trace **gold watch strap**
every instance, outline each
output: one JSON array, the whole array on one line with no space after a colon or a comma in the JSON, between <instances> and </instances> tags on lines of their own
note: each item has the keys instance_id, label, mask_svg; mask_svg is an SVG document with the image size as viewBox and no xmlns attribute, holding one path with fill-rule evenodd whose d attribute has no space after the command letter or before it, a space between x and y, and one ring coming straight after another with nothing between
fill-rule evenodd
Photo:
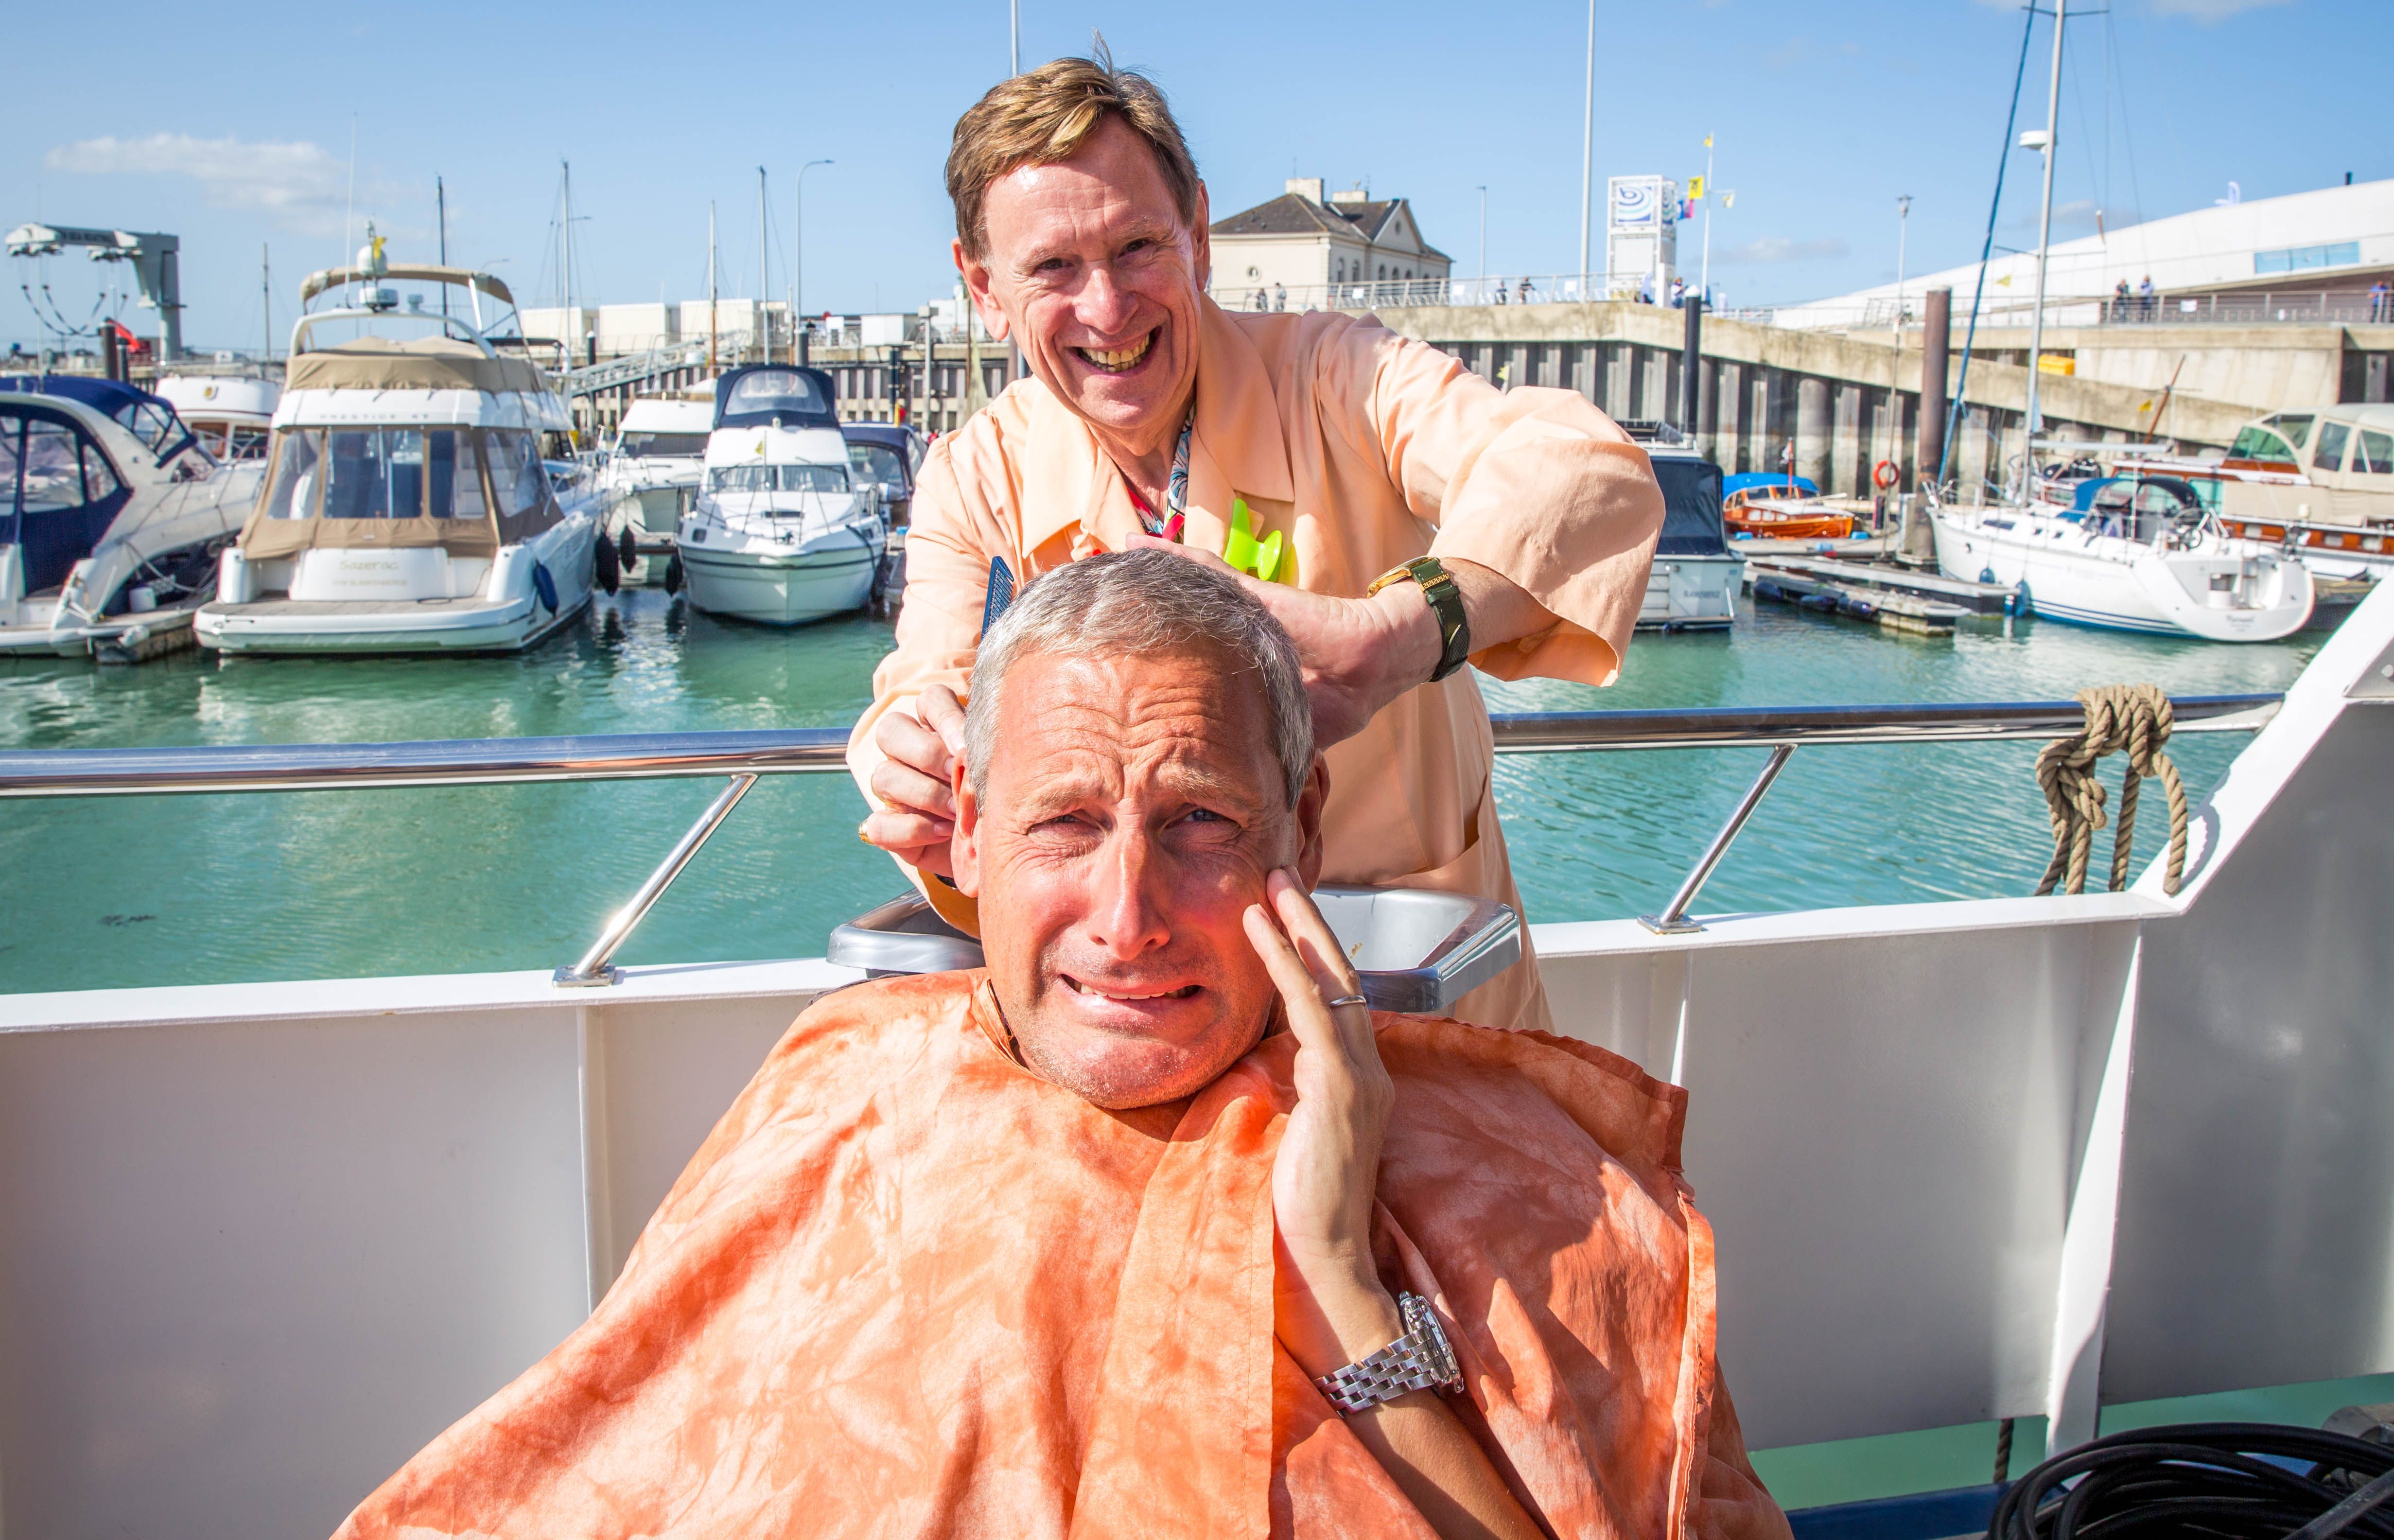
<instances>
[{"instance_id":1,"label":"gold watch strap","mask_svg":"<svg viewBox=\"0 0 2394 1540\"><path fill-rule=\"evenodd\" d=\"M1374 581L1367 589L1366 597L1374 596L1393 584L1405 581L1416 582L1439 621L1442 646L1440 663L1430 677L1432 683L1443 679L1463 666L1471 652L1468 625L1460 590L1450 573L1437 558L1426 555L1395 567Z\"/></svg>"}]
</instances>

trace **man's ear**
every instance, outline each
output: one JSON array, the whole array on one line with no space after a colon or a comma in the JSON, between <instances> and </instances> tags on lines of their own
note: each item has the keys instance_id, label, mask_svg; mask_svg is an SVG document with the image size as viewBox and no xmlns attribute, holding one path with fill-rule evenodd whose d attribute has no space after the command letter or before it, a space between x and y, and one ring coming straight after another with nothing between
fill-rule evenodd
<instances>
[{"instance_id":1,"label":"man's ear","mask_svg":"<svg viewBox=\"0 0 2394 1540\"><path fill-rule=\"evenodd\" d=\"M952 771L952 793L957 811L951 838L951 862L955 886L960 892L977 900L980 891L979 862L980 807L961 756L957 757Z\"/></svg>"},{"instance_id":2,"label":"man's ear","mask_svg":"<svg viewBox=\"0 0 2394 1540\"><path fill-rule=\"evenodd\" d=\"M1299 793L1296 811L1298 851L1295 865L1305 888L1309 893L1318 885L1324 858L1322 817L1328 795L1330 780L1325 757L1317 752ZM962 823L957 826L961 836Z\"/></svg>"},{"instance_id":3,"label":"man's ear","mask_svg":"<svg viewBox=\"0 0 2394 1540\"><path fill-rule=\"evenodd\" d=\"M1210 222L1209 201L1205 185L1201 178L1198 184L1192 236L1192 263L1198 288L1203 293L1210 285Z\"/></svg>"},{"instance_id":4,"label":"man's ear","mask_svg":"<svg viewBox=\"0 0 2394 1540\"><path fill-rule=\"evenodd\" d=\"M992 269L986 260L974 258L967 254L960 239L952 239L952 257L966 284L970 300L985 329L996 340L1006 340L1010 330L1007 319L993 292Z\"/></svg>"}]
</instances>

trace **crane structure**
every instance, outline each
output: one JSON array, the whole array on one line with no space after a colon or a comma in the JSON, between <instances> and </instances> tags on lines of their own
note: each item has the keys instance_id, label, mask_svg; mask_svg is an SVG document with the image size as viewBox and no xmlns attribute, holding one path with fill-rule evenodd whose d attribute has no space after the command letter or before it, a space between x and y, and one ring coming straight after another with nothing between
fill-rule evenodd
<instances>
[{"instance_id":1,"label":"crane structure","mask_svg":"<svg viewBox=\"0 0 2394 1540\"><path fill-rule=\"evenodd\" d=\"M70 247L86 248L94 261L128 261L133 264L142 306L161 312L161 358L172 361L182 353L178 263L179 239L172 234L49 226L31 222L9 231L5 240L5 250L9 257L31 257L56 255Z\"/></svg>"}]
</instances>

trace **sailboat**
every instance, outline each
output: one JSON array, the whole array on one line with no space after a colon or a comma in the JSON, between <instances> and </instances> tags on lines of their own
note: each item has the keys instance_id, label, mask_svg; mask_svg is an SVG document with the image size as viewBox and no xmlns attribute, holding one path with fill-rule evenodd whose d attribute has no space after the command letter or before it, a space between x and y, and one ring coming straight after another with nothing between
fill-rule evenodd
<instances>
[{"instance_id":1,"label":"sailboat","mask_svg":"<svg viewBox=\"0 0 2394 1540\"><path fill-rule=\"evenodd\" d=\"M1931 506L1931 528L1939 566L1950 577L2019 586L2032 613L2079 625L2223 641L2269 641L2290 636L2308 622L2315 599L2309 573L2296 558L2231 541L2208 510L2146 503L2139 492L2117 508L2064 505L2039 497L2034 460L2042 421L2038 404L2067 0L2056 0L2047 123L2044 130L2023 134L2019 142L2043 155L2043 183L2024 425L2029 452L2006 502L1983 507Z\"/></svg>"}]
</instances>

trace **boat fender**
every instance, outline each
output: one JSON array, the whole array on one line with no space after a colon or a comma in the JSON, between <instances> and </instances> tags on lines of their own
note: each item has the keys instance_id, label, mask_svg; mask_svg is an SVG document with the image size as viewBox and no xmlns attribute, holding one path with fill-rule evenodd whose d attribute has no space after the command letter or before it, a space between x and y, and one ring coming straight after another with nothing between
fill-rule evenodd
<instances>
[{"instance_id":1,"label":"boat fender","mask_svg":"<svg viewBox=\"0 0 2394 1540\"><path fill-rule=\"evenodd\" d=\"M1982 570L1977 581L1982 584L1993 586L1997 581L1991 565L1982 566Z\"/></svg>"},{"instance_id":2,"label":"boat fender","mask_svg":"<svg viewBox=\"0 0 2394 1540\"><path fill-rule=\"evenodd\" d=\"M683 586L684 578L684 570L679 555L676 553L668 558L664 576L664 587L668 595L677 594Z\"/></svg>"},{"instance_id":3,"label":"boat fender","mask_svg":"<svg viewBox=\"0 0 2394 1540\"><path fill-rule=\"evenodd\" d=\"M610 595L617 594L621 586L622 569L618 561L615 546L601 535L594 542L594 573L600 586Z\"/></svg>"},{"instance_id":4,"label":"boat fender","mask_svg":"<svg viewBox=\"0 0 2394 1540\"><path fill-rule=\"evenodd\" d=\"M619 571L628 573L638 558L638 546L628 523L621 532L616 545Z\"/></svg>"},{"instance_id":5,"label":"boat fender","mask_svg":"<svg viewBox=\"0 0 2394 1540\"><path fill-rule=\"evenodd\" d=\"M553 577L546 565L535 560L533 568L533 586L538 599L553 614L559 612L559 597Z\"/></svg>"}]
</instances>

